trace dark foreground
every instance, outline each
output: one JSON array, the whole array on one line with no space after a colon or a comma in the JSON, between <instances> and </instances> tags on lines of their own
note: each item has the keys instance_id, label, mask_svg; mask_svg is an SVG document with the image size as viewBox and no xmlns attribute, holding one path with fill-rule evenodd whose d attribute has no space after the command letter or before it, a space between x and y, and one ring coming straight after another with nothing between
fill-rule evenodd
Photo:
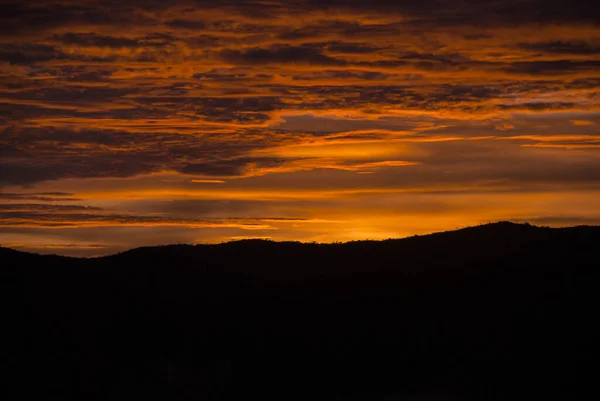
<instances>
[{"instance_id":1,"label":"dark foreground","mask_svg":"<svg viewBox=\"0 0 600 401\"><path fill-rule=\"evenodd\" d=\"M318 400L554 400L569 401L598 399L598 322L600 226L555 229L501 223L400 240L327 245L249 241L207 246L179 245L137 249L106 258L80 259L28 254L0 248L2 305L2 363L8 372L2 376L1 400L50 400Z\"/></svg>"}]
</instances>

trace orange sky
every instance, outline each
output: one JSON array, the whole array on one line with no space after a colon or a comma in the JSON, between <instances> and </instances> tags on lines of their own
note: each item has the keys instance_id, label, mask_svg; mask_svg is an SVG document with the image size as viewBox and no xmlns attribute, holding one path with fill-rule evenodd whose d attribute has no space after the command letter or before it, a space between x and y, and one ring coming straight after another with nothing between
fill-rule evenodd
<instances>
[{"instance_id":1,"label":"orange sky","mask_svg":"<svg viewBox=\"0 0 600 401\"><path fill-rule=\"evenodd\" d=\"M0 17L0 244L30 251L85 256L108 254L136 246L172 243L217 242L250 237L308 241L337 241L399 237L500 220L524 221L549 226L600 224L600 22L594 1L514 0L487 2L471 0L374 1L333 0L260 1L256 0L140 1L133 2L53 0L41 2L2 2Z\"/></svg>"}]
</instances>

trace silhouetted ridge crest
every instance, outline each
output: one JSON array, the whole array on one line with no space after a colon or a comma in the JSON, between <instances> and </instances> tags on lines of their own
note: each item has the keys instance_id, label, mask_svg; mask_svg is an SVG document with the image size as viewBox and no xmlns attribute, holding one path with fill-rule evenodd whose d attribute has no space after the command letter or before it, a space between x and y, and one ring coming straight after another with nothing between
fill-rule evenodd
<instances>
[{"instance_id":1,"label":"silhouetted ridge crest","mask_svg":"<svg viewBox=\"0 0 600 401\"><path fill-rule=\"evenodd\" d=\"M441 233L397 239L329 244L248 240L209 245L174 245L138 248L108 257L85 259L43 256L1 248L0 292L6 299L2 316L10 338L5 341L5 363L11 368L5 382L20 396L7 399L115 400L128 399L282 400L381 400L383 394L402 398L439 396L471 401L506 400L590 400L597 391L595 374L588 368L600 357L595 349L600 334L595 321L600 275L597 251L600 240L600 227L551 228L501 222ZM13 388L24 378L35 385Z\"/></svg>"},{"instance_id":2,"label":"silhouetted ridge crest","mask_svg":"<svg viewBox=\"0 0 600 401\"><path fill-rule=\"evenodd\" d=\"M494 238L498 239L503 238L514 239L524 235L529 235L528 239L546 239L549 233L555 233L559 231L577 230L582 231L586 229L594 230L598 227L590 226L582 226L562 228L553 228L536 226L526 223L517 223L506 221L501 221L436 233L416 235L404 238L392 238L385 240L358 240L346 242L322 243L311 242L307 243L296 241L276 241L269 239L250 239L234 240L218 244L177 244L140 247L121 252L107 257L122 255L140 255L144 253L150 253L154 254L162 252L172 253L177 251L188 252L202 248L252 249L257 251L270 250L279 246L284 246L292 248L311 247L329 248L340 247L350 247L354 246L365 247L392 242L398 244L413 241L427 241L440 238L453 239L458 235L469 241L479 241ZM9 250L13 252L22 252L8 248L0 247L0 251Z\"/></svg>"}]
</instances>

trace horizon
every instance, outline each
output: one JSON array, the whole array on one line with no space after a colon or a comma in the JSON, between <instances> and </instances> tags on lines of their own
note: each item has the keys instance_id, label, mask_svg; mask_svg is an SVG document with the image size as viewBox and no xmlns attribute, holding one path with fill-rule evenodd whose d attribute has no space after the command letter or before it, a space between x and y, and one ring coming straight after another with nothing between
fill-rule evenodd
<instances>
[{"instance_id":1,"label":"horizon","mask_svg":"<svg viewBox=\"0 0 600 401\"><path fill-rule=\"evenodd\" d=\"M460 231L466 231L472 229L485 228L489 229L501 226L525 227L535 229L550 229L554 230L569 229L595 228L600 229L600 225L582 225L551 227L551 226L534 225L527 222L497 221L462 227L441 231L432 232L421 234L415 234L403 237L393 237L381 239L371 239L367 238L354 240L322 242L293 240L276 240L264 237L258 237L238 238L220 242L170 243L166 243L150 245L144 245L121 250L113 253L109 253L103 252L103 246L93 244L83 249L97 250L101 253L95 254L80 254L81 247L77 246L72 247L61 245L50 245L43 248L32 248L19 244L6 244L0 243L0 249L8 249L21 252L39 255L58 256L77 258L89 259L108 257L135 250L147 248L154 248L178 246L216 246L234 244L238 242L255 241L261 241L279 244L287 244L291 243L303 245L341 245L350 244L358 242L374 242L397 241L406 240L419 237L437 236L443 234L448 234ZM75 249L71 254L71 248ZM63 250L63 252L57 252L57 250Z\"/></svg>"},{"instance_id":2,"label":"horizon","mask_svg":"<svg viewBox=\"0 0 600 401\"><path fill-rule=\"evenodd\" d=\"M248 238L323 243L400 238L446 231L496 221L516 221L551 227L600 225L600 28L597 6L585 0L499 0L492 3L472 0L374 1L303 0L285 1L146 0L124 4L103 0L26 2L10 0L2 5L0 47L0 242L30 252L83 256L107 255L138 247L177 243L220 243Z\"/></svg>"}]
</instances>

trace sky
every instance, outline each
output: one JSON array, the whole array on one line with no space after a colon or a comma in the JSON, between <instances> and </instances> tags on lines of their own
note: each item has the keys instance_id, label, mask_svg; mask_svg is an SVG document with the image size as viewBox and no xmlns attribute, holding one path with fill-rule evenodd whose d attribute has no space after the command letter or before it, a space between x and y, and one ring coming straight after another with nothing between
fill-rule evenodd
<instances>
[{"instance_id":1,"label":"sky","mask_svg":"<svg viewBox=\"0 0 600 401\"><path fill-rule=\"evenodd\" d=\"M214 243L247 238L328 242L402 237L503 220L550 226L600 224L600 6L592 0L369 0L254 0L92 1L84 0L0 1L0 244L22 250L78 256L106 255L139 246L179 243Z\"/></svg>"}]
</instances>

